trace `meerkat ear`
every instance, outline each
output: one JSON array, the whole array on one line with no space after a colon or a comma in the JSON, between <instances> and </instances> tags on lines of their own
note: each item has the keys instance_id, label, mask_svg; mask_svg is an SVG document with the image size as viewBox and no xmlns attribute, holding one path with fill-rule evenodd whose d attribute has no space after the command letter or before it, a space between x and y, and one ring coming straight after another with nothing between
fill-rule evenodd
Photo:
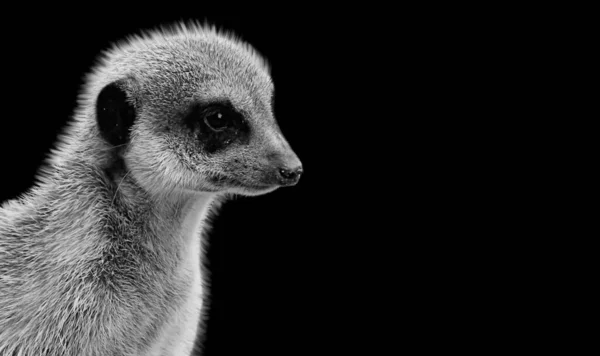
<instances>
[{"instance_id":1,"label":"meerkat ear","mask_svg":"<svg viewBox=\"0 0 600 356\"><path fill-rule=\"evenodd\" d=\"M133 102L127 93L128 89L132 89L130 83L124 80L120 80L106 85L101 91L97 98L96 105L96 117L98 126L102 137L113 146L122 145L129 141L129 133L134 121L136 114Z\"/></svg>"}]
</instances>

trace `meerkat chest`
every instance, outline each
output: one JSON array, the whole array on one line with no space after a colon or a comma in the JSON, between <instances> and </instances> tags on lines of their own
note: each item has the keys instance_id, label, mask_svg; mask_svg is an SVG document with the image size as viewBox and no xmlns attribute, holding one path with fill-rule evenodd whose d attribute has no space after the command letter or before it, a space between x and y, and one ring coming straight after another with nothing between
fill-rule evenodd
<instances>
[{"instance_id":1,"label":"meerkat chest","mask_svg":"<svg viewBox=\"0 0 600 356\"><path fill-rule=\"evenodd\" d=\"M169 356L190 355L194 347L195 340L198 333L198 326L201 315L203 300L203 296L202 279L200 265L200 243L197 237L197 242L190 250L184 265L181 266L181 273L187 280L187 290L183 291L184 297L178 305L172 306L173 312L167 316L160 333L149 354L153 356Z\"/></svg>"},{"instance_id":2,"label":"meerkat chest","mask_svg":"<svg viewBox=\"0 0 600 356\"><path fill-rule=\"evenodd\" d=\"M206 212L206 206L200 202L193 206L186 216L180 229L177 233L179 238L184 242L180 251L176 275L185 280L186 290L182 292L184 297L177 305L173 305L173 312L169 314L164 322L161 332L148 355L167 356L191 355L198 332L198 327L201 316L203 301L203 292L201 268L201 231Z\"/></svg>"}]
</instances>

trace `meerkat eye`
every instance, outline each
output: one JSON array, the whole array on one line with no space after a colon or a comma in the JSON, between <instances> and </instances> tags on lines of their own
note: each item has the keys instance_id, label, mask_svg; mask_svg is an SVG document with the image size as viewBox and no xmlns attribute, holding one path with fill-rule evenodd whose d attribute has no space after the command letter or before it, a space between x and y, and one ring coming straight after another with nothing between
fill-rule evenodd
<instances>
[{"instance_id":1,"label":"meerkat eye","mask_svg":"<svg viewBox=\"0 0 600 356\"><path fill-rule=\"evenodd\" d=\"M204 147L205 152L209 153L213 153L228 146L235 141L241 144L247 144L250 136L250 124L246 119L243 112L239 111L228 102L222 102L205 105L199 104L193 106L184 116L183 121L190 131Z\"/></svg>"},{"instance_id":2,"label":"meerkat eye","mask_svg":"<svg viewBox=\"0 0 600 356\"><path fill-rule=\"evenodd\" d=\"M210 113L204 117L204 121L207 126L214 131L218 132L223 131L231 124L231 117L225 112L221 110L219 110Z\"/></svg>"}]
</instances>

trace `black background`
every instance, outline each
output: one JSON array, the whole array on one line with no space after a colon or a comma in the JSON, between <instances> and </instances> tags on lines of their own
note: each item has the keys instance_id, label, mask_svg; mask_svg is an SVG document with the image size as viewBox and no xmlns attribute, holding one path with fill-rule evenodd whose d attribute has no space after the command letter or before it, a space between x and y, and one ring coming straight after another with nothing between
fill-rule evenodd
<instances>
[{"instance_id":1,"label":"black background","mask_svg":"<svg viewBox=\"0 0 600 356\"><path fill-rule=\"evenodd\" d=\"M372 147L363 136L345 137L346 129L356 125L360 117L339 109L350 104L359 106L363 96L358 88L349 98L341 94L366 74L363 70L353 70L350 76L342 70L350 66L361 67L349 53L353 48L346 46L348 37L342 24L331 23L330 16L297 17L213 16L191 11L184 16L160 14L131 17L108 16L86 17L31 15L26 29L7 25L3 48L4 87L0 150L2 154L2 176L1 201L14 198L31 187L37 170L73 112L83 76L94 63L96 56L113 42L138 31L181 20L200 19L232 31L252 45L270 61L276 90L275 115L283 133L303 163L305 173L297 186L278 190L265 196L237 199L226 204L213 221L209 236L207 254L210 273L210 306L206 332L205 355L255 354L259 355L316 354L336 354L342 348L360 341L353 336L358 327L351 324L364 312L357 310L366 282L361 261L369 257L363 245L368 239L362 226L368 220L359 210L373 207L364 205L363 198L374 194L374 190L357 178L372 162L368 150ZM349 139L357 143L352 147L343 147L342 142Z\"/></svg>"}]
</instances>

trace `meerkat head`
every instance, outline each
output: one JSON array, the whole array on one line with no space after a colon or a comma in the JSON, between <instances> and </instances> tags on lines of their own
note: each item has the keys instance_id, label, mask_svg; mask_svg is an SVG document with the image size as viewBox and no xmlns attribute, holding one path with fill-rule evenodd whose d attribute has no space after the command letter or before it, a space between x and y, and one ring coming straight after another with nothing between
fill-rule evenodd
<instances>
[{"instance_id":1,"label":"meerkat head","mask_svg":"<svg viewBox=\"0 0 600 356\"><path fill-rule=\"evenodd\" d=\"M251 47L231 35L200 25L181 25L176 28L160 30L131 38L105 53L99 66L90 74L87 98L92 101L98 135L105 144L119 152L129 173L143 189L156 193L173 192L219 192L255 195L267 193L279 187L297 184L303 166L279 130L273 112L273 86L266 61Z\"/></svg>"}]
</instances>

